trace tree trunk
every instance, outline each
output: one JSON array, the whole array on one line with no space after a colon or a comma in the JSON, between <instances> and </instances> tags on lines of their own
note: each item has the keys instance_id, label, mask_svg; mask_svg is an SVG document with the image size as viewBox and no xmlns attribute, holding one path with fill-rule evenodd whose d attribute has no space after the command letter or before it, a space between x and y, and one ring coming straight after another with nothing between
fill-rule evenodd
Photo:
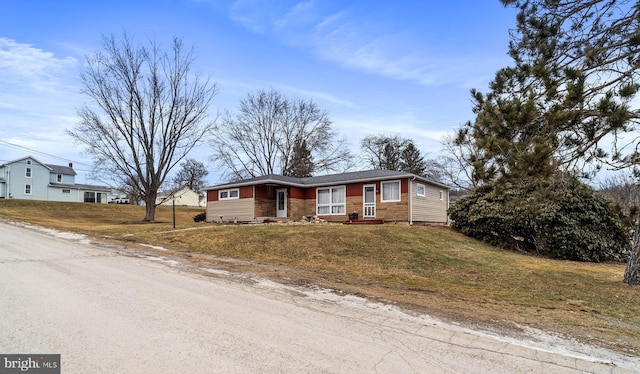
<instances>
[{"instance_id":1,"label":"tree trunk","mask_svg":"<svg viewBox=\"0 0 640 374\"><path fill-rule=\"evenodd\" d=\"M148 195L144 197L145 207L145 216L144 221L147 222L155 222L156 202L156 200L157 194L151 194L153 195Z\"/></svg>"},{"instance_id":2,"label":"tree trunk","mask_svg":"<svg viewBox=\"0 0 640 374\"><path fill-rule=\"evenodd\" d=\"M640 285L640 221L638 221L634 230L632 248L629 261L624 275L623 282L630 285Z\"/></svg>"}]
</instances>

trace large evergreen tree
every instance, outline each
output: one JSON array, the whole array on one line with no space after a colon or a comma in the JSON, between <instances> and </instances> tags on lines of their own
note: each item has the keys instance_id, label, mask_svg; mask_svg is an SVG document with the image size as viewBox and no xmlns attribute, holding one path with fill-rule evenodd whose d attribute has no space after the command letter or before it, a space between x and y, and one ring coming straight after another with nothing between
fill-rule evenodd
<instances>
[{"instance_id":1,"label":"large evergreen tree","mask_svg":"<svg viewBox=\"0 0 640 374\"><path fill-rule=\"evenodd\" d=\"M463 131L470 131L477 146L485 151L483 162L475 164L478 175L491 178L507 173L545 173L556 168L584 171L598 162L614 163L621 167L635 164L640 155L633 146L626 154L617 137L635 129L640 119L640 111L631 104L639 89L640 41L638 2L622 0L579 0L557 1L535 0L502 0L503 4L520 9L509 50L515 65L499 70L488 94L472 91L475 102L476 121L467 125ZM611 140L613 136L613 148L607 149Z\"/></svg>"},{"instance_id":2,"label":"large evergreen tree","mask_svg":"<svg viewBox=\"0 0 640 374\"><path fill-rule=\"evenodd\" d=\"M639 2L624 0L573 0L559 1L537 0L501 0L504 5L516 7L519 11L517 18L517 29L513 31L509 49L515 65L498 70L487 94L472 90L476 119L463 127L455 139L462 145L476 147L467 161L474 167L473 177L479 184L491 182L508 184L523 180L546 180L563 171L587 175L602 162L621 167L637 164L640 156L634 143L625 154L620 136L638 128L640 112L632 103L640 88L638 70L640 62ZM583 248L593 244L590 237L577 235L574 239L581 240ZM543 203L528 199L527 204ZM507 189L496 188L497 194ZM563 200L571 195L559 195ZM573 219L560 222L578 222ZM530 194L525 188L521 193Z\"/></svg>"},{"instance_id":3,"label":"large evergreen tree","mask_svg":"<svg viewBox=\"0 0 640 374\"><path fill-rule=\"evenodd\" d=\"M425 175L427 170L427 165L422 154L412 141L408 141L401 153L401 157L400 166L401 170L409 172L416 175Z\"/></svg>"},{"instance_id":4,"label":"large evergreen tree","mask_svg":"<svg viewBox=\"0 0 640 374\"><path fill-rule=\"evenodd\" d=\"M301 178L310 177L312 176L314 168L313 156L307 146L306 140L300 139L295 142L293 152L291 155L291 160L286 163L287 166L282 175Z\"/></svg>"}]
</instances>

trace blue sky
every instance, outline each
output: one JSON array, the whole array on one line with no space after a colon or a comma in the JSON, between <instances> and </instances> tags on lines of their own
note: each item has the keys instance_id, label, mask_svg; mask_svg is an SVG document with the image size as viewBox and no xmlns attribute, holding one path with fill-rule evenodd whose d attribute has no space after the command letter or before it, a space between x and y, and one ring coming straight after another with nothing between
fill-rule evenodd
<instances>
[{"instance_id":1,"label":"blue sky","mask_svg":"<svg viewBox=\"0 0 640 374\"><path fill-rule=\"evenodd\" d=\"M507 55L508 32L515 24L515 10L503 8L498 0L409 1L345 0L277 1L255 0L155 0L97 1L3 0L0 4L0 162L31 155L46 163L65 164L72 161L79 174L76 182L88 182L85 171L90 170L91 158L64 133L77 122L76 110L88 99L80 94L79 72L83 69L85 56L100 50L102 34L120 35L125 31L139 40L152 39L168 46L172 37L177 36L196 49L195 70L216 82L220 91L213 101L211 115L227 110L233 112L242 98L259 89L277 89L287 96L310 99L329 113L334 129L349 140L356 154L360 153L359 141L367 135L388 134L412 138L427 157L436 157L441 150L441 137L473 118L469 90L475 88L485 91L496 70L511 63ZM205 144L189 156L207 164L210 171L208 183L220 183L219 176L208 158L209 149Z\"/></svg>"}]
</instances>

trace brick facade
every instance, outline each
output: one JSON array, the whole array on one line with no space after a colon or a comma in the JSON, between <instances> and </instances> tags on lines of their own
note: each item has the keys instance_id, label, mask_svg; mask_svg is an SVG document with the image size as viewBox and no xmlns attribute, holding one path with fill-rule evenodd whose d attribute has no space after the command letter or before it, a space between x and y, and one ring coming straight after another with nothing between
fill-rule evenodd
<instances>
[{"instance_id":1,"label":"brick facade","mask_svg":"<svg viewBox=\"0 0 640 374\"><path fill-rule=\"evenodd\" d=\"M316 197L318 189L345 187L345 213L338 215L325 215L320 217L331 222L343 222L348 220L348 215L353 212L358 212L359 219L364 219L364 192L365 186L375 186L375 217L367 217L367 219L375 219L390 222L399 221L446 222L446 209L448 205L448 199L437 198L440 189L447 193L446 186L436 184L432 186L415 176L398 175L395 179L391 177L383 179L362 179L358 181L332 184L327 183L314 185L304 186L306 182L294 181L288 185L273 178L255 184L239 186L239 199L232 201L226 201L224 206L231 204L246 206L243 202L249 202L253 210L252 219L273 218L277 217L277 189L287 189L287 218L296 221L308 216L315 216L317 211ZM393 201L381 202L382 182L393 182L400 181L400 201ZM218 189L207 190L207 201L212 204L217 204ZM417 196L415 191L416 183L421 183L427 185L427 195ZM231 183L227 189L234 187ZM225 216L231 213L225 212Z\"/></svg>"}]
</instances>

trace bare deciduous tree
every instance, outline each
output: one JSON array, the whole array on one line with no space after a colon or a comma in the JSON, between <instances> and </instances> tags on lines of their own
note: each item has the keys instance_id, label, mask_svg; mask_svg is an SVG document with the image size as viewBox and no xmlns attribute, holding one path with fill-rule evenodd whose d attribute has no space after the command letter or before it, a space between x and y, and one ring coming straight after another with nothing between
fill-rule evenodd
<instances>
[{"instance_id":1,"label":"bare deciduous tree","mask_svg":"<svg viewBox=\"0 0 640 374\"><path fill-rule=\"evenodd\" d=\"M409 140L398 136L374 135L368 135L361 142L361 146L365 153L365 159L374 169L393 170L402 170L402 152L409 142Z\"/></svg>"},{"instance_id":2,"label":"bare deciduous tree","mask_svg":"<svg viewBox=\"0 0 640 374\"><path fill-rule=\"evenodd\" d=\"M425 159L421 152L415 145L414 141L410 139L406 139L396 135L392 136L382 135L370 135L361 140L361 146L365 154L365 159L374 169L378 169L402 171L418 175L437 182L443 182L442 166L438 160L432 159Z\"/></svg>"},{"instance_id":3,"label":"bare deciduous tree","mask_svg":"<svg viewBox=\"0 0 640 374\"><path fill-rule=\"evenodd\" d=\"M632 233L632 247L628 264L623 277L623 282L632 285L640 285L640 186L637 173L622 172L608 177L600 182L599 192L614 202L616 209L619 209L627 218L626 223Z\"/></svg>"},{"instance_id":4,"label":"bare deciduous tree","mask_svg":"<svg viewBox=\"0 0 640 374\"><path fill-rule=\"evenodd\" d=\"M68 134L86 147L86 152L94 156L96 173L104 180L108 180L131 187L132 193L141 198L146 204L145 221L153 222L155 218L156 197L168 174L200 141L214 123L207 121L209 105L216 92L216 85L191 73L191 67L194 59L193 50L186 50L181 40L174 37L170 52L164 52L157 43L151 41L147 47L137 43L125 33L119 40L112 35L103 37L104 51L87 56L87 67L81 75L83 86L82 92L92 100L92 105L85 105L78 110L80 121Z\"/></svg>"},{"instance_id":5,"label":"bare deciduous tree","mask_svg":"<svg viewBox=\"0 0 640 374\"><path fill-rule=\"evenodd\" d=\"M442 142L445 153L439 158L439 162L442 167L443 182L451 186L455 186L457 190L464 194L474 191L481 183L483 178L478 175L478 171L486 171L487 168L482 167L482 151L475 144L475 143L465 128L461 128L453 135L446 135ZM478 167L475 165L478 161L481 165Z\"/></svg>"},{"instance_id":6,"label":"bare deciduous tree","mask_svg":"<svg viewBox=\"0 0 640 374\"><path fill-rule=\"evenodd\" d=\"M599 182L598 187L599 192L613 202L623 214L631 217L635 216L640 205L640 185L638 182L637 176L627 170L626 172L619 172L606 177Z\"/></svg>"},{"instance_id":7,"label":"bare deciduous tree","mask_svg":"<svg viewBox=\"0 0 640 374\"><path fill-rule=\"evenodd\" d=\"M311 155L309 165L313 167L312 173L326 171L345 170L350 167L351 156L344 139L338 139L336 132L332 129L328 114L310 100L290 99L284 96L278 90L259 90L243 99L236 114L227 113L215 130L212 142L213 152L213 161L224 168L227 179L234 180L271 174L283 174L293 169L293 163L297 161L296 149L304 142L306 149Z\"/></svg>"},{"instance_id":8,"label":"bare deciduous tree","mask_svg":"<svg viewBox=\"0 0 640 374\"><path fill-rule=\"evenodd\" d=\"M183 187L187 187L193 191L197 192L203 189L205 184L204 178L208 175L208 171L203 163L189 158L180 164L181 168L172 180L175 188L178 189Z\"/></svg>"}]
</instances>

